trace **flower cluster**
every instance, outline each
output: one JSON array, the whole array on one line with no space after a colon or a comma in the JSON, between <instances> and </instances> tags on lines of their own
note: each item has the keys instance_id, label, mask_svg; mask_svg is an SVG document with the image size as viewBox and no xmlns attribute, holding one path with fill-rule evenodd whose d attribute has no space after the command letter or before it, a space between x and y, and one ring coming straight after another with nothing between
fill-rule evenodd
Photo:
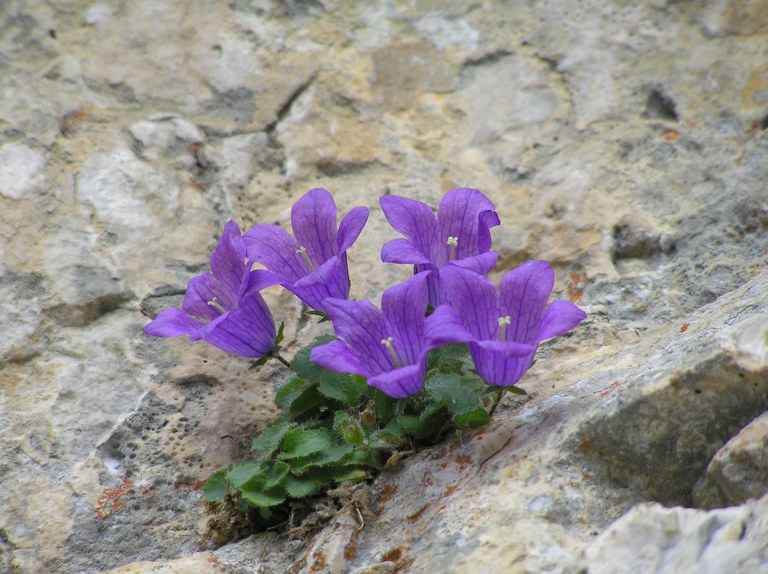
<instances>
[{"instance_id":1,"label":"flower cluster","mask_svg":"<svg viewBox=\"0 0 768 574\"><path fill-rule=\"evenodd\" d=\"M490 385L505 387L516 384L532 364L539 342L572 330L587 314L568 301L557 300L547 304L555 281L553 271L546 261L531 261L505 274L498 287L485 276L495 266L498 254L491 251L491 228L500 224L493 203L476 189L455 189L444 194L436 215L427 204L403 197L387 196L380 198L381 209L391 226L405 237L387 242L381 250L381 261L414 265L414 276L384 291L380 310L369 302L348 300L350 286L346 252L359 236L370 214L363 206L351 210L337 226L337 208L329 191L314 188L294 204L291 215L293 236L277 225L258 225L243 234L234 222L229 222L211 258L211 270L191 280L182 307L165 310L143 330L148 334L163 337L187 335L193 340L202 339L230 353L250 358L266 357L276 349L276 333L273 318L259 291L268 286L281 284L310 307L331 319L337 339L312 349L311 360L326 369L363 376L368 384L395 398L409 397L422 390L427 370L427 356L430 350L453 343L466 343L478 374ZM252 269L256 263L267 269Z\"/></svg>"}]
</instances>

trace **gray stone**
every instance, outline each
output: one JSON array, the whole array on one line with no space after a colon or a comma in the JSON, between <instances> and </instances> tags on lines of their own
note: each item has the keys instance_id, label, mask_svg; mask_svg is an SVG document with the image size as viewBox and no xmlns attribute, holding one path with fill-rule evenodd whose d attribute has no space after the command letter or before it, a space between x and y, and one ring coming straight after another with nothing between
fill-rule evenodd
<instances>
[{"instance_id":1,"label":"gray stone","mask_svg":"<svg viewBox=\"0 0 768 574\"><path fill-rule=\"evenodd\" d=\"M708 466L705 475L694 492L694 500L697 506L707 508L739 505L750 499L760 498L768 492L768 411L754 419L724 445L714 456Z\"/></svg>"},{"instance_id":2,"label":"gray stone","mask_svg":"<svg viewBox=\"0 0 768 574\"><path fill-rule=\"evenodd\" d=\"M40 188L44 180L45 160L43 156L29 148L15 143L7 143L0 147L0 194L9 199L21 199L27 195L36 191Z\"/></svg>"}]
</instances>

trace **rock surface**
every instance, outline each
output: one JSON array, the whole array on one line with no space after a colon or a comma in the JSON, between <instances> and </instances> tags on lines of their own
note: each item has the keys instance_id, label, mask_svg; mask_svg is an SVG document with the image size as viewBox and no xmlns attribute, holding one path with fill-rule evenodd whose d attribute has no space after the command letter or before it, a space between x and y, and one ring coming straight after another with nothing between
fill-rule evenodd
<instances>
[{"instance_id":1,"label":"rock surface","mask_svg":"<svg viewBox=\"0 0 768 574\"><path fill-rule=\"evenodd\" d=\"M8 0L0 4L0 312L5 321L0 357L0 571L27 573L155 573L614 572L768 572L768 517L765 449L768 394L768 15L763 3L746 0L621 2L597 0L355 3L287 0L154 2ZM189 278L202 270L225 222L288 224L292 202L313 186L331 189L342 212L360 204L372 208L371 220L349 255L354 297L374 299L410 270L378 262L381 243L394 237L377 205L380 194L404 195L433 204L451 187L478 187L495 202L503 225L493 231L500 258L494 277L528 259L548 259L557 271L556 295L583 306L590 318L571 334L541 346L537 363L521 382L530 399L504 402L489 429L452 437L403 461L367 487L345 493L322 529L312 536L261 534L216 547L202 502L201 485L213 470L248 455L249 440L276 415L272 393L287 374L277 365L250 372L246 361L185 340L155 340L140 334L149 317L179 301ZM288 293L272 287L264 293L278 320L285 319L288 354L328 328L311 320Z\"/></svg>"}]
</instances>

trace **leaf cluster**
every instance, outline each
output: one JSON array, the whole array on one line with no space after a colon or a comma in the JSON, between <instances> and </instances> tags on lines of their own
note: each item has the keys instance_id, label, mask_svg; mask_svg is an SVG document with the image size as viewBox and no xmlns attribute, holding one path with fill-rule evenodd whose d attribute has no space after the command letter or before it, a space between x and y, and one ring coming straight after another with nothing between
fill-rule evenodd
<instances>
[{"instance_id":1,"label":"leaf cluster","mask_svg":"<svg viewBox=\"0 0 768 574\"><path fill-rule=\"evenodd\" d=\"M367 385L364 377L335 373L310 361L311 348L328 342L333 337L324 335L300 350L290 364L294 374L277 390L276 401L283 413L253 441L254 460L236 463L215 473L203 488L207 502L217 503L234 496L241 511L257 510L263 519L269 520L275 510L293 501L312 497L340 483L364 480L375 476L397 450L411 451L420 446L433 444L452 430L477 428L489 422L488 408L498 399L498 391L488 386L473 370L465 345L453 345L434 350L429 356L428 373L423 392L405 399L394 399Z\"/></svg>"}]
</instances>

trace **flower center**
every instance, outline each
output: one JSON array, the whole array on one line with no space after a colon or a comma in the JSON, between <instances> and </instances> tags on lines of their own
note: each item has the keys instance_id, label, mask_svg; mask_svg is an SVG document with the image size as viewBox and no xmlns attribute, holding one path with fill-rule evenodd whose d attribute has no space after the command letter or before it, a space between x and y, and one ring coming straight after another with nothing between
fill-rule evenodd
<instances>
[{"instance_id":1,"label":"flower center","mask_svg":"<svg viewBox=\"0 0 768 574\"><path fill-rule=\"evenodd\" d=\"M502 317L498 317L498 325L500 326L501 330L499 338L500 341L505 341L506 333L506 329L509 324L511 324L511 318L509 315Z\"/></svg>"},{"instance_id":2,"label":"flower center","mask_svg":"<svg viewBox=\"0 0 768 574\"><path fill-rule=\"evenodd\" d=\"M382 345L386 347L390 354L396 367L401 368L403 365L399 359L392 345L393 337L390 336L380 341Z\"/></svg>"},{"instance_id":3,"label":"flower center","mask_svg":"<svg viewBox=\"0 0 768 574\"><path fill-rule=\"evenodd\" d=\"M223 307L218 301L217 297L213 297L212 300L208 301L207 304L217 310L222 314L228 312Z\"/></svg>"},{"instance_id":4,"label":"flower center","mask_svg":"<svg viewBox=\"0 0 768 574\"><path fill-rule=\"evenodd\" d=\"M458 247L458 237L449 236L446 243L450 246L450 250L449 261L455 260L456 250L457 245Z\"/></svg>"},{"instance_id":5,"label":"flower center","mask_svg":"<svg viewBox=\"0 0 768 574\"><path fill-rule=\"evenodd\" d=\"M304 259L308 266L310 270L314 272L315 268L308 256L306 248L302 245L297 251L296 249L296 253L301 255Z\"/></svg>"}]
</instances>

